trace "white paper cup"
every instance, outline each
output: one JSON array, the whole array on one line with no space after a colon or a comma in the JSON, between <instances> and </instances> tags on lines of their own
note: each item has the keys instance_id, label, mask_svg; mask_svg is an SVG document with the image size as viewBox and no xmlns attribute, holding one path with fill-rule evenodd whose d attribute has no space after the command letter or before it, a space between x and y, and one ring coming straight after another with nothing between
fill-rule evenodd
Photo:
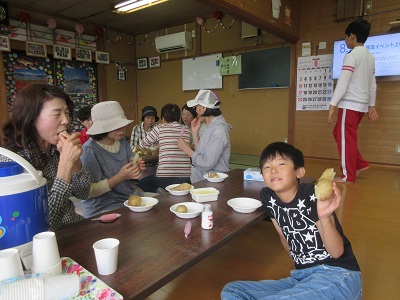
<instances>
[{"instance_id":1,"label":"white paper cup","mask_svg":"<svg viewBox=\"0 0 400 300\"><path fill-rule=\"evenodd\" d=\"M78 274L63 274L61 275L49 275L43 276L44 288L44 300L63 299L67 299L78 296L80 291L80 278Z\"/></svg>"},{"instance_id":2,"label":"white paper cup","mask_svg":"<svg viewBox=\"0 0 400 300\"><path fill-rule=\"evenodd\" d=\"M57 275L62 273L62 259L60 259L59 264L58 262L55 266L45 269L39 269L32 267L31 269L31 273L49 274L53 275Z\"/></svg>"},{"instance_id":3,"label":"white paper cup","mask_svg":"<svg viewBox=\"0 0 400 300\"><path fill-rule=\"evenodd\" d=\"M39 277L34 277L32 278L28 278L9 283L3 284L1 285L2 299L24 300L27 299L44 299L44 289L43 278Z\"/></svg>"},{"instance_id":4,"label":"white paper cup","mask_svg":"<svg viewBox=\"0 0 400 300\"><path fill-rule=\"evenodd\" d=\"M12 248L8 249L2 250L0 252L0 281L6 279L20 276L24 275L18 249Z\"/></svg>"},{"instance_id":5,"label":"white paper cup","mask_svg":"<svg viewBox=\"0 0 400 300\"><path fill-rule=\"evenodd\" d=\"M98 271L99 275L108 275L112 274L117 270L118 258L119 240L114 238L107 238L98 241L93 244L93 247L95 254Z\"/></svg>"},{"instance_id":6,"label":"white paper cup","mask_svg":"<svg viewBox=\"0 0 400 300\"><path fill-rule=\"evenodd\" d=\"M32 270L35 270L36 273L40 270L52 269L59 264L61 258L60 257L56 237L54 232L47 231L47 232L38 233L33 237L32 256Z\"/></svg>"}]
</instances>

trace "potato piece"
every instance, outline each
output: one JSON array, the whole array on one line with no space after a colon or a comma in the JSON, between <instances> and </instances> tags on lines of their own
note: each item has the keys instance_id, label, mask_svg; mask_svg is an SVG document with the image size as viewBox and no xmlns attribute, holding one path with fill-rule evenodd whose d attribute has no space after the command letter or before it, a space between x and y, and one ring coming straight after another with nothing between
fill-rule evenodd
<instances>
[{"instance_id":1,"label":"potato piece","mask_svg":"<svg viewBox=\"0 0 400 300\"><path fill-rule=\"evenodd\" d=\"M209 178L219 178L218 174L215 172L210 172L208 175Z\"/></svg>"},{"instance_id":2,"label":"potato piece","mask_svg":"<svg viewBox=\"0 0 400 300\"><path fill-rule=\"evenodd\" d=\"M130 206L141 206L142 202L142 198L140 196L136 195L133 195L129 197L128 204Z\"/></svg>"},{"instance_id":3,"label":"potato piece","mask_svg":"<svg viewBox=\"0 0 400 300\"><path fill-rule=\"evenodd\" d=\"M318 200L323 201L327 200L332 195L333 191L333 185L331 181L325 180L320 180L316 186L315 184L315 196L316 196Z\"/></svg>"},{"instance_id":4,"label":"potato piece","mask_svg":"<svg viewBox=\"0 0 400 300\"><path fill-rule=\"evenodd\" d=\"M178 205L176 208L176 212L183 213L187 213L188 210L186 206L184 205Z\"/></svg>"},{"instance_id":5,"label":"potato piece","mask_svg":"<svg viewBox=\"0 0 400 300\"><path fill-rule=\"evenodd\" d=\"M335 173L333 168L327 168L323 173L319 179L317 184L315 186L315 195L319 201L324 201L330 198L333 192L333 183L334 177L336 173Z\"/></svg>"},{"instance_id":6,"label":"potato piece","mask_svg":"<svg viewBox=\"0 0 400 300\"><path fill-rule=\"evenodd\" d=\"M170 189L170 190L177 191L181 191L190 190L192 186L190 184L186 183L181 183L183 184L180 184Z\"/></svg>"}]
</instances>

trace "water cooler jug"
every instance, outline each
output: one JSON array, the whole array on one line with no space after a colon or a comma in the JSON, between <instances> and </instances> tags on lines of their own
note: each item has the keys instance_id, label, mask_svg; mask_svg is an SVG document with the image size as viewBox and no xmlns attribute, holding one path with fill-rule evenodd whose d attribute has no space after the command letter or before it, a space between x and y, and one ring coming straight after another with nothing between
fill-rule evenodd
<instances>
[{"instance_id":1,"label":"water cooler jug","mask_svg":"<svg viewBox=\"0 0 400 300\"><path fill-rule=\"evenodd\" d=\"M18 248L26 268L30 268L30 260L32 248L32 241L34 234L49 230L48 201L46 180L42 175L41 171L35 170L31 164L15 153L0 147L0 154L13 160L13 162L0 162L0 250L11 248Z\"/></svg>"}]
</instances>

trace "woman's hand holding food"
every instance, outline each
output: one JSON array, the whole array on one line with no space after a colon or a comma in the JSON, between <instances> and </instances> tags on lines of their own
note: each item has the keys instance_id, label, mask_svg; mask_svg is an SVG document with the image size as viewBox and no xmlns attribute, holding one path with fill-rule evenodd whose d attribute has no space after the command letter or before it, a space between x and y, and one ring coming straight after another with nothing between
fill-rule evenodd
<instances>
[{"instance_id":1,"label":"woman's hand holding food","mask_svg":"<svg viewBox=\"0 0 400 300\"><path fill-rule=\"evenodd\" d=\"M122 167L117 175L119 175L123 180L138 179L140 178L140 169L139 164L137 164L133 165L132 162L130 162Z\"/></svg>"},{"instance_id":2,"label":"woman's hand holding food","mask_svg":"<svg viewBox=\"0 0 400 300\"><path fill-rule=\"evenodd\" d=\"M136 160L138 161L136 162L140 169L141 170L145 170L146 168L144 160L140 157Z\"/></svg>"},{"instance_id":3,"label":"woman's hand holding food","mask_svg":"<svg viewBox=\"0 0 400 300\"><path fill-rule=\"evenodd\" d=\"M192 133L198 133L198 132L200 128L201 122L199 117L194 118L191 122L191 127L190 127L192 131Z\"/></svg>"},{"instance_id":4,"label":"woman's hand holding food","mask_svg":"<svg viewBox=\"0 0 400 300\"><path fill-rule=\"evenodd\" d=\"M80 159L82 152L82 146L78 137L81 133L76 133L70 134L64 131L59 134L59 140L57 144L57 148L60 154L60 158L59 165L57 173L57 177L69 182L71 181L72 172L79 172L82 167Z\"/></svg>"}]
</instances>

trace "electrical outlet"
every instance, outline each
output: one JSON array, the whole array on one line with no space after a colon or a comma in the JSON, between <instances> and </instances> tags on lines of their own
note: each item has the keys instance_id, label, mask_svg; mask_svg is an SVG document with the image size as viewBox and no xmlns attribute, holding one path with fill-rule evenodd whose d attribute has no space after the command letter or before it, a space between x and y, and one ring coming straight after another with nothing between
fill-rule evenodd
<instances>
[{"instance_id":1,"label":"electrical outlet","mask_svg":"<svg viewBox=\"0 0 400 300\"><path fill-rule=\"evenodd\" d=\"M317 47L321 50L326 49L326 42L319 42L319 47Z\"/></svg>"},{"instance_id":2,"label":"electrical outlet","mask_svg":"<svg viewBox=\"0 0 400 300\"><path fill-rule=\"evenodd\" d=\"M400 154L400 145L396 145L395 148L395 152L396 154Z\"/></svg>"},{"instance_id":3,"label":"electrical outlet","mask_svg":"<svg viewBox=\"0 0 400 300\"><path fill-rule=\"evenodd\" d=\"M288 143L288 138L284 138L284 142L287 143Z\"/></svg>"},{"instance_id":4,"label":"electrical outlet","mask_svg":"<svg viewBox=\"0 0 400 300\"><path fill-rule=\"evenodd\" d=\"M368 1L366 2L365 11L371 11L372 9L372 1Z\"/></svg>"},{"instance_id":5,"label":"electrical outlet","mask_svg":"<svg viewBox=\"0 0 400 300\"><path fill-rule=\"evenodd\" d=\"M196 36L196 31L194 30L192 30L191 34L192 32L192 38L195 38Z\"/></svg>"},{"instance_id":6,"label":"electrical outlet","mask_svg":"<svg viewBox=\"0 0 400 300\"><path fill-rule=\"evenodd\" d=\"M311 56L311 42L305 42L303 43L302 44L302 55L303 57L307 56Z\"/></svg>"}]
</instances>

